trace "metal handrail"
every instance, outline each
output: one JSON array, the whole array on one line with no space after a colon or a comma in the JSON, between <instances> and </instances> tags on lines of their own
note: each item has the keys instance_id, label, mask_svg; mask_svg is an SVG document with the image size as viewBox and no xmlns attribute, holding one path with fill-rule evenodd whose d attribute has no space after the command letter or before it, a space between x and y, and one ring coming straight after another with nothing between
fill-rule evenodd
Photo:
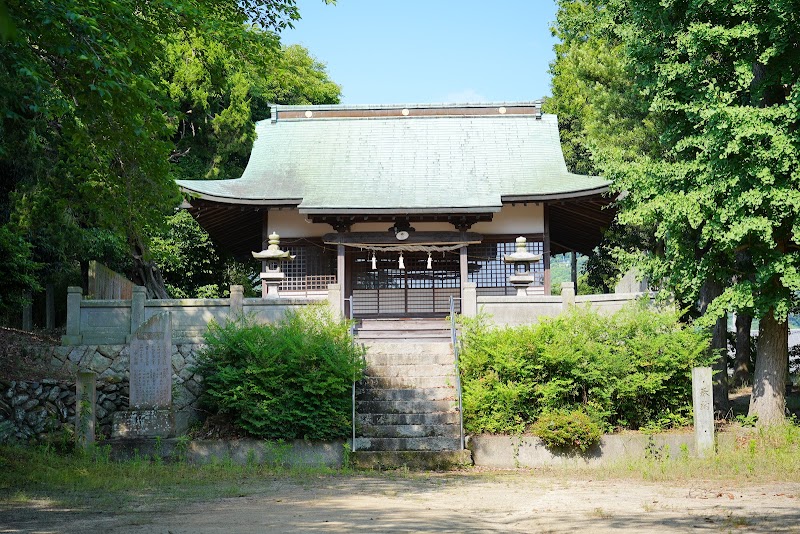
<instances>
[{"instance_id":1,"label":"metal handrail","mask_svg":"<svg viewBox=\"0 0 800 534\"><path fill-rule=\"evenodd\" d=\"M351 389L351 406L352 410L351 414L352 428L352 439L351 452L356 451L356 385L355 370L354 372ZM349 311L348 315L349 321L349 331L353 347L355 347L355 324L353 318L353 297L351 296L343 299L344 302L349 302Z\"/></svg>"},{"instance_id":2,"label":"metal handrail","mask_svg":"<svg viewBox=\"0 0 800 534\"><path fill-rule=\"evenodd\" d=\"M461 297L455 297L450 295L450 311L451 333L451 337L454 354L454 360L456 379L456 385L458 393L458 401L460 425L460 447L462 451L465 449L464 428L463 421L463 412L462 393L459 362L459 351L455 313L455 300L462 301Z\"/></svg>"}]
</instances>

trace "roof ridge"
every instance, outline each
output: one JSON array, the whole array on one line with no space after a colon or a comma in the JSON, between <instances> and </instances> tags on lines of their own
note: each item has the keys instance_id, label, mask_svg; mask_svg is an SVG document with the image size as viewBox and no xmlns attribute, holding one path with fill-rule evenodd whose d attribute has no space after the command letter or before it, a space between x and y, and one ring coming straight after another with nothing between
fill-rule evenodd
<instances>
[{"instance_id":1,"label":"roof ridge","mask_svg":"<svg viewBox=\"0 0 800 534\"><path fill-rule=\"evenodd\" d=\"M405 108L412 109L448 109L471 108L512 107L541 107L544 100L538 99L527 101L494 101L480 102L450 103L404 103L382 104L304 104L296 105L270 104L271 109L298 111L307 110L370 110L401 109Z\"/></svg>"}]
</instances>

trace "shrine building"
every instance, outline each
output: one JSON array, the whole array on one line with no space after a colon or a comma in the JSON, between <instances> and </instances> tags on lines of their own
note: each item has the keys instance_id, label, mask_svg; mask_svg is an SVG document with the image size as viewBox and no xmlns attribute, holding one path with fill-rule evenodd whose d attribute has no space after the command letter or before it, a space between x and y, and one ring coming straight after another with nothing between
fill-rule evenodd
<instances>
[{"instance_id":1,"label":"shrine building","mask_svg":"<svg viewBox=\"0 0 800 534\"><path fill-rule=\"evenodd\" d=\"M527 290L530 295L550 294L550 257L568 251L587 254L598 244L614 216L607 193L610 182L600 177L579 175L568 172L560 145L557 116L542 113L540 101L486 104L273 106L270 118L256 124L257 139L242 177L231 180L181 180L177 182L191 205L190 212L220 247L243 259L267 247L267 236L274 231L280 235L280 247L296 256L293 261L282 263L281 296L325 295L330 284L339 284L343 297L352 297L352 311L355 317L410 317L445 316L449 311L450 297L458 297L468 281L475 284L478 295L516 295L508 280L513 268L501 259L513 251L516 237L526 237L528 250L543 257L534 267L535 281Z\"/></svg>"}]
</instances>

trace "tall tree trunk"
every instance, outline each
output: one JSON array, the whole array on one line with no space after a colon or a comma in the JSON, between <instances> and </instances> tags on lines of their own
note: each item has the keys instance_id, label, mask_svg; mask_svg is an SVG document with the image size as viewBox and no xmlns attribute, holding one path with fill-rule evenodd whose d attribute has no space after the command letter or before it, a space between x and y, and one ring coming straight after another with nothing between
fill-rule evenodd
<instances>
[{"instance_id":1,"label":"tall tree trunk","mask_svg":"<svg viewBox=\"0 0 800 534\"><path fill-rule=\"evenodd\" d=\"M753 389L749 410L749 416L756 415L760 426L767 426L782 423L785 419L785 397L786 377L788 369L788 320L778 321L773 314L774 310L770 310L760 321Z\"/></svg>"},{"instance_id":2,"label":"tall tree trunk","mask_svg":"<svg viewBox=\"0 0 800 534\"><path fill-rule=\"evenodd\" d=\"M725 315L717 320L712 329L712 337L710 349L715 356L713 367L713 393L714 409L717 414L726 415L730 408L728 395L727 370L727 320ZM713 300L722 294L722 286L715 281L707 280L701 289L699 305L701 313L705 314L708 307Z\"/></svg>"},{"instance_id":3,"label":"tall tree trunk","mask_svg":"<svg viewBox=\"0 0 800 534\"><path fill-rule=\"evenodd\" d=\"M734 383L739 386L751 383L751 375L752 371L751 364L751 337L750 333L752 325L752 316L744 314L737 314L735 323L736 331L734 374Z\"/></svg>"},{"instance_id":4,"label":"tall tree trunk","mask_svg":"<svg viewBox=\"0 0 800 534\"><path fill-rule=\"evenodd\" d=\"M144 260L144 246L139 242L135 242L132 247L132 255L134 262L132 281L136 284L146 287L147 297L153 299L168 299L170 297L166 290L164 281L159 268L154 262Z\"/></svg>"}]
</instances>

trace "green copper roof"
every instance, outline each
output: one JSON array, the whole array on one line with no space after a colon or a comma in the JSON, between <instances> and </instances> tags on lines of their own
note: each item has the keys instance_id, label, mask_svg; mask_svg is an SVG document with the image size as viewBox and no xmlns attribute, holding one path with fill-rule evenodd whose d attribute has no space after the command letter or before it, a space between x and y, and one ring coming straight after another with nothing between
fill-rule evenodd
<instances>
[{"instance_id":1,"label":"green copper roof","mask_svg":"<svg viewBox=\"0 0 800 534\"><path fill-rule=\"evenodd\" d=\"M233 180L181 180L177 182L184 192L222 203L269 205L298 205L303 213L436 212L489 212L499 210L502 201L543 200L595 194L606 189L609 182L602 178L571 174L566 169L560 145L556 116L531 112L536 103L505 104L414 106L276 106L272 112L273 120L260 121L256 126L257 138L248 164L241 178Z\"/></svg>"}]
</instances>

